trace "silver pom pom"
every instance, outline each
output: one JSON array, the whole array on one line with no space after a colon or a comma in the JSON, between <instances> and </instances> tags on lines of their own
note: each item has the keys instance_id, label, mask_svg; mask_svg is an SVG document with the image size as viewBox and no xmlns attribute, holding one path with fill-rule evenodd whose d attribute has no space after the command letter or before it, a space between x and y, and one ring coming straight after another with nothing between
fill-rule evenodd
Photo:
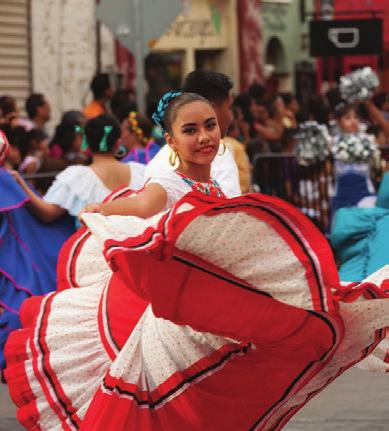
<instances>
[{"instance_id":1,"label":"silver pom pom","mask_svg":"<svg viewBox=\"0 0 389 431\"><path fill-rule=\"evenodd\" d=\"M326 126L318 124L316 121L308 121L300 124L298 132L296 135L297 144L296 149L296 158L299 164L303 166L309 166L315 164L315 163L324 161L330 154L329 145L329 135Z\"/></svg>"},{"instance_id":2,"label":"silver pom pom","mask_svg":"<svg viewBox=\"0 0 389 431\"><path fill-rule=\"evenodd\" d=\"M331 151L335 160L336 160L348 163L355 163L368 162L377 156L378 148L371 136L364 133L359 133L357 134L342 134L335 138Z\"/></svg>"},{"instance_id":3,"label":"silver pom pom","mask_svg":"<svg viewBox=\"0 0 389 431\"><path fill-rule=\"evenodd\" d=\"M349 103L353 103L357 101L364 101L370 99L373 95L375 88L379 86L379 81L378 77L374 71L369 67L364 67L364 68L356 70L348 74L341 77L339 87L342 98Z\"/></svg>"}]
</instances>

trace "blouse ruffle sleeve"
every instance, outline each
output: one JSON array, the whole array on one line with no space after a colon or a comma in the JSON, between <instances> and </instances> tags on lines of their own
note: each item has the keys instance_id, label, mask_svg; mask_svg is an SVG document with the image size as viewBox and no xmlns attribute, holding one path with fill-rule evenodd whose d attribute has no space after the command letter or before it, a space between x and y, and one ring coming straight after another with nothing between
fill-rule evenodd
<instances>
[{"instance_id":1,"label":"blouse ruffle sleeve","mask_svg":"<svg viewBox=\"0 0 389 431\"><path fill-rule=\"evenodd\" d=\"M45 195L43 199L47 202L56 204L67 210L70 215L75 216L89 203L100 202L111 192L105 188L101 182L97 180L96 176L90 168L80 165L75 165L67 168L57 176L54 182Z\"/></svg>"}]
</instances>

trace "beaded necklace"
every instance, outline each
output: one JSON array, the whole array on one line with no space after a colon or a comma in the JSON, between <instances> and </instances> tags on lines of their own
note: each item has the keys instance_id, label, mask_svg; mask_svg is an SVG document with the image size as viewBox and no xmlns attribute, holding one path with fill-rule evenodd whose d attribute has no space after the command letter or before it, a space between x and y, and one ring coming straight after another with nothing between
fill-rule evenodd
<instances>
[{"instance_id":1,"label":"beaded necklace","mask_svg":"<svg viewBox=\"0 0 389 431\"><path fill-rule=\"evenodd\" d=\"M206 195L221 198L226 198L226 197L217 181L211 178L209 182L201 182L194 180L186 175L180 172L176 171L177 174L181 177L183 181L191 187L193 191L197 191L206 194Z\"/></svg>"}]
</instances>

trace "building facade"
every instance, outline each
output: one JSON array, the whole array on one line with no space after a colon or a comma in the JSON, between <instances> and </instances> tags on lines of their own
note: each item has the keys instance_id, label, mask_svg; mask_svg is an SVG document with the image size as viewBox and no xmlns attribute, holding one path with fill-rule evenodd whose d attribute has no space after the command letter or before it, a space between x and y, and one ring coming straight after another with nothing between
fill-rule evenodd
<instances>
[{"instance_id":1,"label":"building facade","mask_svg":"<svg viewBox=\"0 0 389 431\"><path fill-rule=\"evenodd\" d=\"M389 91L389 2L386 0L350 0L346 1L338 0L316 0L316 12L323 17L323 12L328 14L328 17L335 20L339 19L346 20L378 18L382 20L383 25L382 30L383 50L381 55L350 55L322 58L317 58L318 72L318 85L319 89L325 88L338 81L340 76L353 70L367 65L372 67L379 75L381 83L381 89L385 91Z\"/></svg>"},{"instance_id":2,"label":"building facade","mask_svg":"<svg viewBox=\"0 0 389 431\"><path fill-rule=\"evenodd\" d=\"M81 109L90 97L89 84L98 67L98 58L96 48L97 25L95 15L95 0L69 0L65 2L53 0L0 0L0 63L0 94L8 94L16 97L21 108L23 108L25 98L32 92L44 93L52 107L51 129L56 124L64 111L72 109ZM116 63L113 38L104 27L101 31L101 57L102 69L107 71L116 69Z\"/></svg>"},{"instance_id":3,"label":"building facade","mask_svg":"<svg viewBox=\"0 0 389 431\"><path fill-rule=\"evenodd\" d=\"M120 78L120 85L133 89L135 68L133 55L119 44L112 33L96 20L96 0L0 0L0 95L8 94L16 97L22 109L27 96L32 92L44 93L52 107L51 129L58 122L63 112L70 109L81 109L91 98L89 87L91 79L97 70L111 73L113 77ZM179 87L185 75L194 68L207 68L225 73L234 80L236 93L247 88L251 83L263 81L262 23L260 15L260 0L182 0L183 10L163 35L149 43L150 53L145 59L147 85L150 100L154 100L167 90Z\"/></svg>"},{"instance_id":4,"label":"building facade","mask_svg":"<svg viewBox=\"0 0 389 431\"><path fill-rule=\"evenodd\" d=\"M261 8L263 27L263 45L265 69L269 86L273 87L273 91L291 91L299 94L310 90L303 87L315 85L315 62L309 55L308 21L309 15L314 9L313 0L261 0Z\"/></svg>"}]
</instances>

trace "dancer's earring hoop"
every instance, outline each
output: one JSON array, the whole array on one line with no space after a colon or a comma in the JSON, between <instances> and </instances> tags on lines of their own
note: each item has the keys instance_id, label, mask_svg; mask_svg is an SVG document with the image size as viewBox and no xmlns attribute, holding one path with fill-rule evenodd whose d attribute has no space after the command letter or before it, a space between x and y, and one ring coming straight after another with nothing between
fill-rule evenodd
<instances>
[{"instance_id":1,"label":"dancer's earring hoop","mask_svg":"<svg viewBox=\"0 0 389 431\"><path fill-rule=\"evenodd\" d=\"M221 145L223 149L221 153L219 153L217 154L221 156L224 155L226 151L226 147L225 143L222 142L220 145Z\"/></svg>"},{"instance_id":2,"label":"dancer's earring hoop","mask_svg":"<svg viewBox=\"0 0 389 431\"><path fill-rule=\"evenodd\" d=\"M179 157L177 151L173 150L171 150L169 157L169 161L170 165L174 167L176 164L178 158L179 160Z\"/></svg>"}]
</instances>

